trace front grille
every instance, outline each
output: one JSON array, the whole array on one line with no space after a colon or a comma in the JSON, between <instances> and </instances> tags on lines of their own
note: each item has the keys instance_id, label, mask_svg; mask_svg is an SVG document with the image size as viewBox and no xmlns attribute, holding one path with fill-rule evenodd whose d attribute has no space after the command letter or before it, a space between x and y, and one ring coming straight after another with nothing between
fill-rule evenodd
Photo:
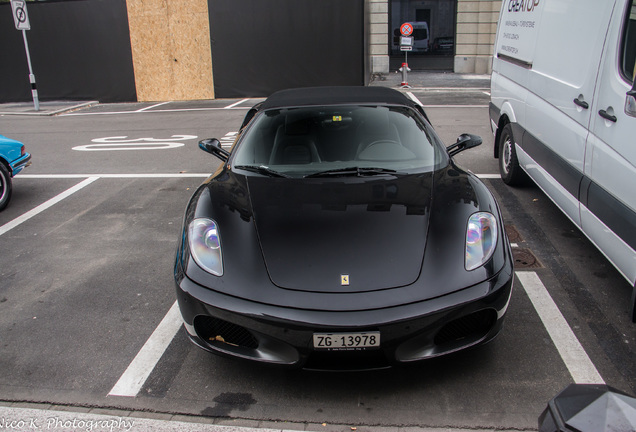
<instances>
[{"instance_id":1,"label":"front grille","mask_svg":"<svg viewBox=\"0 0 636 432\"><path fill-rule=\"evenodd\" d=\"M258 348L258 341L249 331L242 327L214 317L200 315L195 318L194 322L194 326L198 336L209 344L218 343L223 343L236 346L255 349Z\"/></svg>"},{"instance_id":2,"label":"front grille","mask_svg":"<svg viewBox=\"0 0 636 432\"><path fill-rule=\"evenodd\" d=\"M463 340L468 338L478 340L485 336L496 322L496 312L493 310L483 310L464 316L444 325L434 338L434 343L439 346Z\"/></svg>"},{"instance_id":3,"label":"front grille","mask_svg":"<svg viewBox=\"0 0 636 432\"><path fill-rule=\"evenodd\" d=\"M382 350L377 350L357 351L313 351L310 355L303 367L310 370L331 371L357 371L389 368L391 366Z\"/></svg>"}]
</instances>

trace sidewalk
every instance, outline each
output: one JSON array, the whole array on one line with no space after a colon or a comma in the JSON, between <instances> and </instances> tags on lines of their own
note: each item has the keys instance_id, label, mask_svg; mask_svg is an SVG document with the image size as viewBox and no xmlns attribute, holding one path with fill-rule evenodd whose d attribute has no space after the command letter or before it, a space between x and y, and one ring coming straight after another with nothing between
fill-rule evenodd
<instances>
[{"instance_id":1,"label":"sidewalk","mask_svg":"<svg viewBox=\"0 0 636 432\"><path fill-rule=\"evenodd\" d=\"M36 112L33 101L30 102L24 102L6 103L0 104L0 116L5 115L18 115L41 116L51 116L65 112L73 111L79 109L98 104L98 101L50 101L40 102L39 105L40 110Z\"/></svg>"},{"instance_id":2,"label":"sidewalk","mask_svg":"<svg viewBox=\"0 0 636 432\"><path fill-rule=\"evenodd\" d=\"M476 88L483 89L490 89L490 75L462 74L457 74L452 72L436 71L412 71L407 73L407 82L412 89L436 89L453 88L472 89ZM391 71L387 74L379 75L375 75L369 85L372 86L380 86L398 89L401 87L402 79L402 72Z\"/></svg>"},{"instance_id":3,"label":"sidewalk","mask_svg":"<svg viewBox=\"0 0 636 432\"><path fill-rule=\"evenodd\" d=\"M11 403L0 402L0 429L17 430L21 432L35 432L46 430L65 432L78 431L96 432L100 431L119 432L178 432L297 432L301 431L324 432L490 432L514 432L496 429L457 429L449 427L438 428L416 427L390 427L341 425L324 423L318 424L246 420L226 418L217 419L205 417L107 409L63 406L46 406L45 404Z\"/></svg>"}]
</instances>

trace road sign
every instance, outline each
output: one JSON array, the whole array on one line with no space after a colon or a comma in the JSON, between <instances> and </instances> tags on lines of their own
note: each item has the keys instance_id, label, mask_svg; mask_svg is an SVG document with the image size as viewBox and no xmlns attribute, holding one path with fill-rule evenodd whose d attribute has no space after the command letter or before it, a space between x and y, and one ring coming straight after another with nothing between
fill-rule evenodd
<instances>
[{"instance_id":1,"label":"road sign","mask_svg":"<svg viewBox=\"0 0 636 432\"><path fill-rule=\"evenodd\" d=\"M412 51L413 39L412 37L406 37L402 36L401 38L400 36L400 50L403 51Z\"/></svg>"},{"instance_id":2,"label":"road sign","mask_svg":"<svg viewBox=\"0 0 636 432\"><path fill-rule=\"evenodd\" d=\"M17 30L30 30L30 23L27 11L26 2L25 0L11 0L11 4L13 12L14 23Z\"/></svg>"},{"instance_id":3,"label":"road sign","mask_svg":"<svg viewBox=\"0 0 636 432\"><path fill-rule=\"evenodd\" d=\"M400 30L401 34L406 37L410 36L413 32L413 28L412 24L408 23L405 23L401 25Z\"/></svg>"}]
</instances>

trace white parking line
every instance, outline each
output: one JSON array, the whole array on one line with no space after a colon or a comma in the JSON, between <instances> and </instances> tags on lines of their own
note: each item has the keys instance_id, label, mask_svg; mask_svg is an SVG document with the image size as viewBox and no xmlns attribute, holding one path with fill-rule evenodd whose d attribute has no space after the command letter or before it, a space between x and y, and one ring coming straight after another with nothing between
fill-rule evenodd
<instances>
[{"instance_id":1,"label":"white parking line","mask_svg":"<svg viewBox=\"0 0 636 432\"><path fill-rule=\"evenodd\" d=\"M90 176L75 186L39 205L26 213L11 221L1 226L0 227L0 235L1 235L18 226L24 222L44 211L88 185L97 180L99 177Z\"/></svg>"},{"instance_id":2,"label":"white parking line","mask_svg":"<svg viewBox=\"0 0 636 432\"><path fill-rule=\"evenodd\" d=\"M234 110L247 110L252 107L242 107L217 107L195 108L162 109L144 110L124 111L102 112L77 112L65 114L60 114L60 117L73 116L117 115L134 114L143 114L168 113L206 111L213 111L233 109Z\"/></svg>"},{"instance_id":3,"label":"white parking line","mask_svg":"<svg viewBox=\"0 0 636 432\"><path fill-rule=\"evenodd\" d=\"M516 275L521 283L543 323L575 383L582 384L604 384L604 381L571 329L536 273L532 272L518 271Z\"/></svg>"},{"instance_id":4,"label":"white parking line","mask_svg":"<svg viewBox=\"0 0 636 432\"><path fill-rule=\"evenodd\" d=\"M208 173L159 173L137 174L127 174L122 174L20 174L15 178L34 179L66 179L83 178L96 177L106 179L123 179L138 178L142 179L147 178L206 178L211 175Z\"/></svg>"},{"instance_id":5,"label":"white parking line","mask_svg":"<svg viewBox=\"0 0 636 432\"><path fill-rule=\"evenodd\" d=\"M176 300L173 305L155 330L109 393L109 396L116 396L135 397L139 392L150 374L176 334L184 322L183 321Z\"/></svg>"},{"instance_id":6,"label":"white parking line","mask_svg":"<svg viewBox=\"0 0 636 432\"><path fill-rule=\"evenodd\" d=\"M210 176L210 173L158 173L136 174L127 174L122 174L21 174L15 178L34 179L69 179L82 178L97 177L107 179L113 179L138 178L142 179L147 178L206 178ZM477 177L481 179L496 179L500 178L500 174L476 174Z\"/></svg>"},{"instance_id":7,"label":"white parking line","mask_svg":"<svg viewBox=\"0 0 636 432\"><path fill-rule=\"evenodd\" d=\"M242 103L246 102L250 100L249 98L245 99L244 99L228 106L224 107L224 109L230 109L242 104Z\"/></svg>"},{"instance_id":8,"label":"white parking line","mask_svg":"<svg viewBox=\"0 0 636 432\"><path fill-rule=\"evenodd\" d=\"M143 108L136 111L137 112L144 112L144 111L152 109L169 103L171 102L162 102L154 105Z\"/></svg>"}]
</instances>

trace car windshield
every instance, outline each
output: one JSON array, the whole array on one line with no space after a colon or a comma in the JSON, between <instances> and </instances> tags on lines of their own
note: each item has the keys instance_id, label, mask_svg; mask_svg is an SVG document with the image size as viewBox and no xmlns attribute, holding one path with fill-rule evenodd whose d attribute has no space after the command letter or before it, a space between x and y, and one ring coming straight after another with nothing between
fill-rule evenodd
<instances>
[{"instance_id":1,"label":"car windshield","mask_svg":"<svg viewBox=\"0 0 636 432\"><path fill-rule=\"evenodd\" d=\"M376 175L421 173L431 171L445 161L435 134L412 110L406 107L380 106L328 106L273 109L260 114L254 119L237 145L232 164L234 168L271 176L292 177L354 175Z\"/></svg>"}]
</instances>

